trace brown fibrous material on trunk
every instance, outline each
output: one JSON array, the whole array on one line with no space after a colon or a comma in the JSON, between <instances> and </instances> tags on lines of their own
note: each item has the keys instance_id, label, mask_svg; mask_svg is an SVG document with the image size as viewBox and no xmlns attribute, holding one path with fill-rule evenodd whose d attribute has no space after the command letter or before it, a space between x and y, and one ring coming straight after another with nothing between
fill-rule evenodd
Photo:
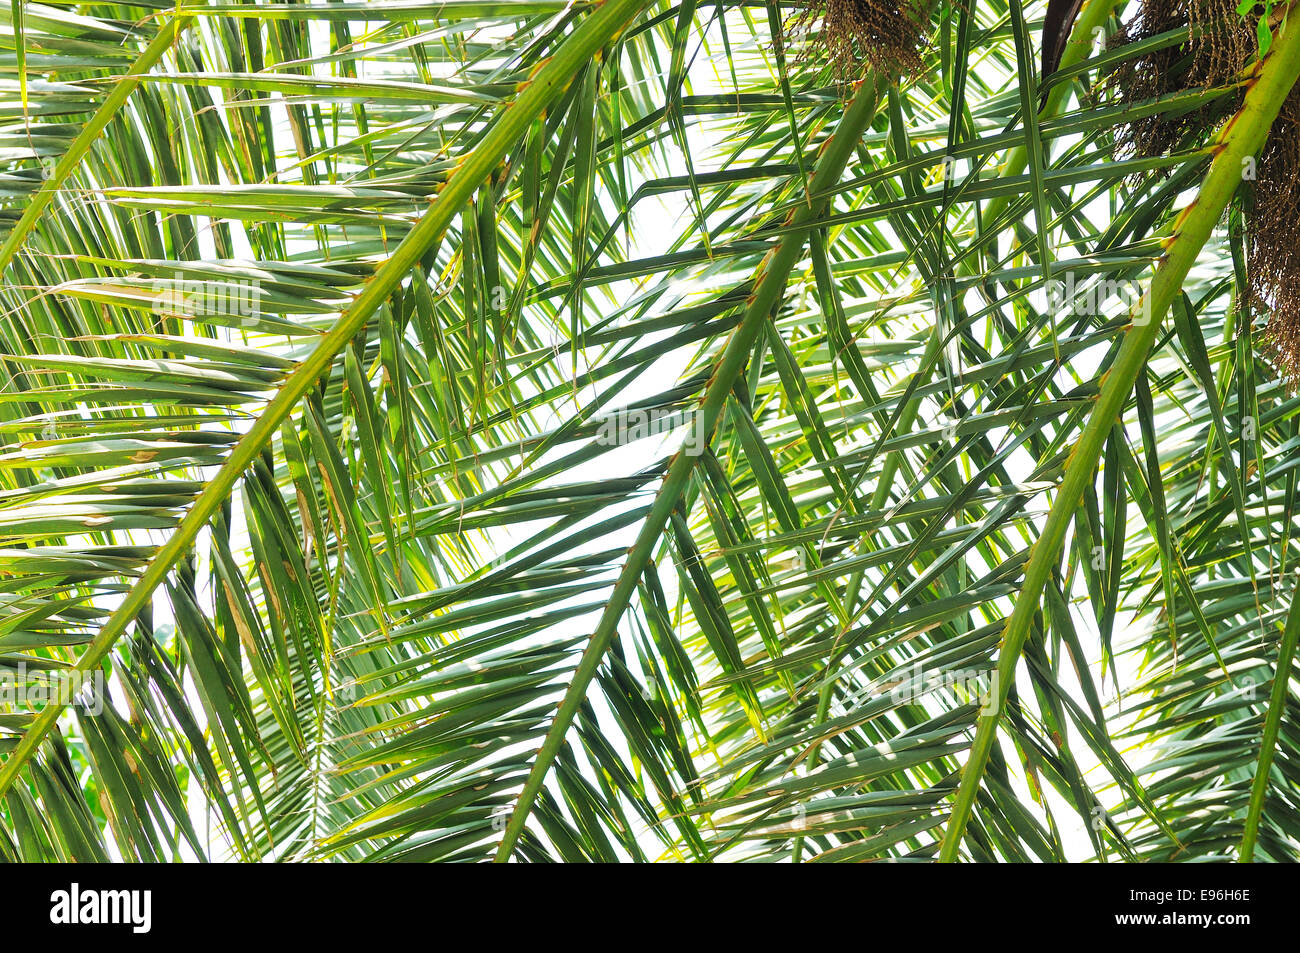
<instances>
[{"instance_id":1,"label":"brown fibrous material on trunk","mask_svg":"<svg viewBox=\"0 0 1300 953\"><path fill-rule=\"evenodd\" d=\"M1297 224L1300 220L1300 90L1300 85L1292 90L1273 125L1270 135L1258 160L1254 210L1250 217L1247 264L1248 286L1247 315L1259 308L1269 311L1266 340L1269 353L1293 387L1300 382L1300 244L1296 237Z\"/></svg>"},{"instance_id":2,"label":"brown fibrous material on trunk","mask_svg":"<svg viewBox=\"0 0 1300 953\"><path fill-rule=\"evenodd\" d=\"M889 77L918 75L922 69L920 51L926 44L930 28L928 10L921 0L810 0L803 10L792 18L787 28L788 40L802 40L800 59L822 66L837 82L848 83L861 79L869 69Z\"/></svg>"},{"instance_id":3,"label":"brown fibrous material on trunk","mask_svg":"<svg viewBox=\"0 0 1300 953\"><path fill-rule=\"evenodd\" d=\"M1296 222L1300 221L1300 85L1286 99L1255 166L1254 199L1247 221L1247 283L1240 296L1241 311L1249 321L1258 310L1268 312L1264 351L1292 386L1300 382L1300 246L1295 237ZM1191 26L1187 43L1146 54L1122 64L1104 82L1122 102L1133 104L1163 95L1229 86L1237 82L1257 56L1256 28L1263 4L1244 17L1237 13L1236 0L1144 0L1136 17L1112 39L1112 46L1137 42L1185 25ZM1120 153L1149 158L1204 144L1223 118L1240 106L1245 91L1237 90L1235 94L1179 114L1139 117L1121 125L1115 136Z\"/></svg>"},{"instance_id":4,"label":"brown fibrous material on trunk","mask_svg":"<svg viewBox=\"0 0 1300 953\"><path fill-rule=\"evenodd\" d=\"M1254 59L1257 51L1256 23L1258 17L1244 17L1236 12L1237 4L1232 0L1188 0L1189 19L1194 35L1192 41L1193 59L1191 69L1191 82L1205 88L1218 87L1232 82Z\"/></svg>"},{"instance_id":5,"label":"brown fibrous material on trunk","mask_svg":"<svg viewBox=\"0 0 1300 953\"><path fill-rule=\"evenodd\" d=\"M1108 47L1115 48L1143 41L1180 27L1191 27L1187 43L1165 47L1124 62L1103 81L1123 102L1134 103L1172 94L1210 89L1230 84L1251 61L1256 50L1254 23L1237 15L1234 0L1144 0L1136 16L1112 37ZM1197 139L1213 129L1219 119L1239 104L1239 96L1226 102L1220 100L1177 113L1160 113L1132 119L1118 127L1116 136L1119 153L1143 158L1162 155L1196 144Z\"/></svg>"}]
</instances>

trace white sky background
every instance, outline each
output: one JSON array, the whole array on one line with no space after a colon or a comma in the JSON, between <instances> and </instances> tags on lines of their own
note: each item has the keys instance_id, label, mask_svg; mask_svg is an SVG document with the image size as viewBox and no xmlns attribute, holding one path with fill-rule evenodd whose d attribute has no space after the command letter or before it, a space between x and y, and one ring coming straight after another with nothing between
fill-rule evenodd
<instances>
[{"instance_id":1,"label":"white sky background","mask_svg":"<svg viewBox=\"0 0 1300 953\"><path fill-rule=\"evenodd\" d=\"M636 258L662 253L664 237L677 235L695 218L687 193L678 193L643 201L636 206L629 257ZM572 471L572 478L623 476L675 450L687 433L685 427L661 439L647 439L624 447L620 453L604 455L588 464L586 471ZM688 46L689 75L693 94L733 90L717 29L710 30L705 47L696 42ZM1077 861L1092 857L1093 850L1082 819L1049 785L1043 789L1060 829L1068 857ZM1109 672L1104 682L1100 676L1101 642L1090 606L1074 605L1075 622L1105 701L1112 697L1117 682ZM622 404L660 393L669 379L675 379L686 367L691 354L681 350L662 360L663 374L647 374L619 398ZM696 123L686 127L696 173L716 168L709 159L720 154L720 139L713 125ZM1075 732L1072 749L1079 764L1107 807L1119 800L1117 792L1101 789L1110 779ZM1116 623L1115 642L1118 651L1128 642L1140 643L1141 634L1122 613ZM1126 689L1134 685L1137 675L1133 655L1119 652L1119 684ZM1014 481L1028 478L1032 462L1022 452L1009 460L1007 467ZM1027 804L1033 799L1029 788L1019 771L1018 759L1009 758L1019 796ZM1083 695L1071 669L1059 673L1063 685L1083 704ZM684 176L688 170L680 153L673 151L665 175ZM621 539L602 539L601 547L632 543L638 527L634 526L620 532ZM1041 515L1035 520L1035 536L1046 511L1046 501L1039 497L1029 509ZM1095 221L1107 221L1110 213L1104 198L1096 202ZM1124 752L1132 768L1139 768L1149 753ZM642 843L650 857L658 854L659 842L647 834ZM1027 702L1029 678L1023 664L1017 681ZM798 299L804 289L791 285L786 300ZM1075 360L1075 367L1089 371L1087 358ZM503 549L513 535L502 530L500 544ZM674 582L671 572L660 576L667 588ZM1073 385L1062 370L1060 382L1066 389ZM1107 311L1117 311L1121 303L1111 300ZM1093 356L1093 368L1104 352L1099 348ZM566 419L571 408L565 406L557 417ZM666 592L670 604L674 604L676 592ZM628 282L627 294L634 293L635 284ZM885 223L876 223L884 232L889 229ZM1057 143L1056 152L1066 145Z\"/></svg>"},{"instance_id":2,"label":"white sky background","mask_svg":"<svg viewBox=\"0 0 1300 953\"><path fill-rule=\"evenodd\" d=\"M685 192L642 199L634 212L629 258L641 258L664 252L663 242L681 233L694 216ZM568 479L619 477L636 471L674 450L685 434L685 427L671 434L633 443L566 474ZM715 29L706 47L688 47L692 93L732 89ZM663 358L657 373L646 375L620 396L620 404L657 394L686 370L694 352L685 348ZM1091 856L1092 848L1081 819L1049 786L1045 790L1071 859L1081 860ZM697 172L712 168L708 158L719 154L720 134L715 126L688 122L687 133ZM1121 651L1126 644L1139 644L1144 633L1131 627L1122 614L1116 625L1115 642L1121 666L1119 684L1129 690L1137 679L1133 656ZM1096 677L1100 671L1101 646L1090 606L1076 603L1073 615ZM1091 754L1075 733L1072 750L1106 805L1117 802L1116 792L1101 789L1108 778ZM529 525L490 531L482 536L492 551L504 552L535 528ZM189 795L198 830L216 829L215 819L207 817L201 791L193 782ZM639 527L633 526L598 542L598 550L631 543ZM1006 464L1014 480L1027 479L1030 463L1019 453ZM612 300L626 300L637 290L636 282L623 282L608 288ZM1058 675L1081 703L1082 695L1068 666ZM662 171L668 175L685 175L687 168L680 154L673 150L673 166ZM1121 750L1133 768L1139 768L1152 753ZM656 838L646 835L642 842L649 856L657 856L662 850ZM1035 534L1045 512L1046 501L1040 497L1029 508L1037 514ZM167 624L165 598L154 603L158 625ZM1032 801L1028 786L1017 776L1018 791L1025 803ZM1109 210L1101 199L1094 214L1100 222L1109 218ZM561 405L554 409L557 419L566 420L575 408ZM581 403L596 395L594 385L577 396ZM1104 684L1109 697L1117 681L1108 674ZM1023 667L1017 683L1027 687L1030 681ZM190 692L194 710L201 711L196 694ZM674 581L670 572L662 575L666 586ZM617 743L618 731L611 731L608 739ZM1019 766L1014 756L1009 761L1014 772ZM587 307L598 312L599 298ZM676 593L668 590L669 603L674 604ZM215 256L215 249L209 244L204 253ZM161 534L151 533L152 541L161 542ZM327 30L325 24L313 24L313 29ZM199 554L206 552L206 545L199 543ZM231 229L239 241L240 228ZM200 565L199 579L207 576ZM552 639L556 632L539 638ZM740 34L732 33L733 43ZM1065 147L1058 143L1054 152Z\"/></svg>"},{"instance_id":3,"label":"white sky background","mask_svg":"<svg viewBox=\"0 0 1300 953\"><path fill-rule=\"evenodd\" d=\"M651 255L661 251L654 240L660 236L678 234L694 214L685 192L659 198L653 205L639 204L634 219L632 257ZM696 42L688 47L688 62L694 56L689 73L693 94L731 90L718 31L710 30L703 46ZM1067 855L1074 860L1085 860L1094 852L1082 818L1050 785L1042 786L1060 829ZM1100 676L1101 643L1094 616L1088 605L1074 605L1075 622L1105 702L1114 697L1116 679L1109 672L1104 682ZM1142 641L1125 612L1116 620L1115 637L1120 686L1127 688L1135 683L1137 674L1134 655L1120 651L1125 643ZM1116 792L1098 789L1109 777L1088 748L1080 742L1076 732L1072 749L1081 769L1095 787L1103 804L1111 807L1118 799ZM717 136L710 142L710 127L699 123L686 126L697 173L708 168L707 157L719 154ZM665 377L646 375L646 380L638 382L644 392L625 394L627 402L659 392L668 373L685 369L685 356L679 352L665 362ZM674 449L685 435L685 427L669 441L646 440L625 449L639 451L643 465ZM1026 481L1033 462L1020 452L1006 462L1012 480ZM1017 791L1024 804L1032 802L1032 794L1019 769L1019 761L1012 756L1008 759ZM1065 666L1058 674L1064 685L1083 706L1083 695L1072 670ZM1107 221L1110 213L1104 197L1094 202L1096 221ZM1151 756L1145 752L1122 752L1136 770ZM1045 516L1046 501L1039 497L1029 509L1042 514L1034 522L1036 535ZM668 175L685 175L688 169L680 154L674 153L675 166L666 170ZM1027 702L1029 676L1022 663L1017 681ZM791 285L786 300L797 299L805 289ZM647 836L644 846L653 857L658 842ZM1067 391L1073 384L1062 370L1058 381ZM1086 357L1075 360L1075 367L1090 371ZM593 466L606 467L615 459L602 457ZM1094 369L1103 352L1099 348L1091 356ZM636 527L624 531L630 546ZM1120 304L1111 300L1108 311L1117 311ZM662 575L665 585L672 584L672 574ZM888 233L888 223L878 222L877 226ZM1054 152L1066 148L1063 141L1057 143ZM906 377L893 389L902 390ZM671 605L675 592L666 593ZM1036 306L1043 307L1046 301L1035 301ZM607 475L596 470L595 476Z\"/></svg>"}]
</instances>

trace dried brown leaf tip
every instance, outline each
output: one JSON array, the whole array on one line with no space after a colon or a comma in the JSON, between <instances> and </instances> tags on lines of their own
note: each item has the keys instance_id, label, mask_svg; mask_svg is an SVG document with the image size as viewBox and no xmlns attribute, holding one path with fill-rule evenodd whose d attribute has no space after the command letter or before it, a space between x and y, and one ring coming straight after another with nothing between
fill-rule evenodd
<instances>
[{"instance_id":1,"label":"dried brown leaf tip","mask_svg":"<svg viewBox=\"0 0 1300 953\"><path fill-rule=\"evenodd\" d=\"M869 70L889 76L916 76L922 69L920 54L928 39L930 28L928 5L921 0L811 0L803 10L791 18L786 28L786 41L799 49L799 59L826 70L838 83L859 81Z\"/></svg>"},{"instance_id":2,"label":"dried brown leaf tip","mask_svg":"<svg viewBox=\"0 0 1300 953\"><path fill-rule=\"evenodd\" d=\"M1075 22L1082 6L1082 0L1049 0L1041 33L1042 62L1040 80L1045 81L1054 74L1059 66Z\"/></svg>"}]
</instances>

